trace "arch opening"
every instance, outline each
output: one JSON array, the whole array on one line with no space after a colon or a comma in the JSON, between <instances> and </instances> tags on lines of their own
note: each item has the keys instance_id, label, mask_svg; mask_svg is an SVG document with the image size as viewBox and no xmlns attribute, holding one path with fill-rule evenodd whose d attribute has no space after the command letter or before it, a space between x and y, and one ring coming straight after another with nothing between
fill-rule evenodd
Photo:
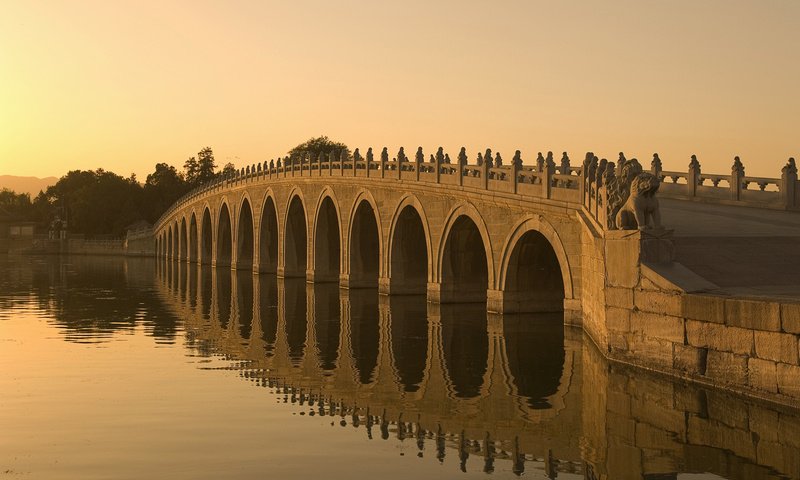
<instances>
[{"instance_id":1,"label":"arch opening","mask_svg":"<svg viewBox=\"0 0 800 480\"><path fill-rule=\"evenodd\" d=\"M237 255L236 268L244 270L252 270L253 265L254 243L253 219L252 212L249 202L245 198L240 209L237 233Z\"/></svg>"},{"instance_id":2,"label":"arch opening","mask_svg":"<svg viewBox=\"0 0 800 480\"><path fill-rule=\"evenodd\" d=\"M314 282L338 282L340 271L340 237L338 216L331 197L326 197L321 204L316 221L316 229L314 237Z\"/></svg>"},{"instance_id":3,"label":"arch opening","mask_svg":"<svg viewBox=\"0 0 800 480\"><path fill-rule=\"evenodd\" d=\"M278 235L277 212L275 205L271 197L268 197L264 203L260 222L259 237L259 271L266 273L274 273L277 271L278 259Z\"/></svg>"},{"instance_id":4,"label":"arch opening","mask_svg":"<svg viewBox=\"0 0 800 480\"><path fill-rule=\"evenodd\" d=\"M353 220L350 239L350 272L348 286L352 288L364 287L371 288L377 287L378 281L380 253L379 246L379 237L376 218L376 213L369 202L362 200L356 210Z\"/></svg>"},{"instance_id":5,"label":"arch opening","mask_svg":"<svg viewBox=\"0 0 800 480\"><path fill-rule=\"evenodd\" d=\"M305 277L307 266L307 231L305 214L302 202L297 195L291 201L287 217L284 248L285 252L284 269L284 277Z\"/></svg>"},{"instance_id":6,"label":"arch opening","mask_svg":"<svg viewBox=\"0 0 800 480\"><path fill-rule=\"evenodd\" d=\"M188 256L187 258L189 262L193 263L197 262L198 250L198 235L197 222L195 214L193 213L190 220L189 233L188 252Z\"/></svg>"},{"instance_id":7,"label":"arch opening","mask_svg":"<svg viewBox=\"0 0 800 480\"><path fill-rule=\"evenodd\" d=\"M232 237L230 216L227 205L223 204L223 205L220 211L217 230L217 237L216 266L231 266L232 250Z\"/></svg>"},{"instance_id":8,"label":"arch opening","mask_svg":"<svg viewBox=\"0 0 800 480\"><path fill-rule=\"evenodd\" d=\"M205 265L210 265L212 261L213 243L213 235L211 218L209 209L207 207L204 211L201 226L201 233L202 235L200 253L200 262Z\"/></svg>"},{"instance_id":9,"label":"arch opening","mask_svg":"<svg viewBox=\"0 0 800 480\"><path fill-rule=\"evenodd\" d=\"M565 295L561 267L554 249L546 237L538 231L530 230L520 237L513 249L509 258L503 295L504 303L503 308L505 312L563 312Z\"/></svg>"},{"instance_id":10,"label":"arch opening","mask_svg":"<svg viewBox=\"0 0 800 480\"><path fill-rule=\"evenodd\" d=\"M169 259L173 259L173 231L171 226L170 226L168 234L167 249L167 258Z\"/></svg>"},{"instance_id":11,"label":"arch opening","mask_svg":"<svg viewBox=\"0 0 800 480\"><path fill-rule=\"evenodd\" d=\"M486 249L478 227L470 217L462 214L453 224L446 240L442 261L441 296L441 303L472 303L485 302L487 298L488 280L488 271Z\"/></svg>"},{"instance_id":12,"label":"arch opening","mask_svg":"<svg viewBox=\"0 0 800 480\"><path fill-rule=\"evenodd\" d=\"M428 269L428 251L425 231L419 214L413 206L409 205L404 207L397 219L393 235L390 261L391 265L390 289L392 294L425 294L427 289Z\"/></svg>"},{"instance_id":13,"label":"arch opening","mask_svg":"<svg viewBox=\"0 0 800 480\"><path fill-rule=\"evenodd\" d=\"M184 262L187 258L188 252L188 246L187 237L188 239L187 230L187 226L185 218L181 220L179 229L180 233L179 250L179 260Z\"/></svg>"}]
</instances>

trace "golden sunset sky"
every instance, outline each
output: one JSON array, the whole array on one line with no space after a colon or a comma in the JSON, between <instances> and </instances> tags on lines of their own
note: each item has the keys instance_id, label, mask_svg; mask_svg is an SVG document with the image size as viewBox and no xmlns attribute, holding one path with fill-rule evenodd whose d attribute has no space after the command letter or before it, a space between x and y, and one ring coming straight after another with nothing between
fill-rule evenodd
<instances>
[{"instance_id":1,"label":"golden sunset sky","mask_svg":"<svg viewBox=\"0 0 800 480\"><path fill-rule=\"evenodd\" d=\"M800 155L800 0L777 0L449 1L121 1L72 1L0 0L0 174L46 176L101 167L126 176L135 172L142 182L157 161L178 165L206 145L213 147L220 166L229 160L240 166L276 157L309 137L324 134L355 147L424 148L427 155L441 145L453 156L463 144L474 162L475 153L490 146L509 160L519 148L526 163L533 163L537 151L568 151L577 165L588 150L614 161L621 150L648 166L653 152L659 152L666 169L685 170L691 154L697 154L706 173L728 173L734 155L740 155L749 175L778 176L788 157Z\"/></svg>"}]
</instances>

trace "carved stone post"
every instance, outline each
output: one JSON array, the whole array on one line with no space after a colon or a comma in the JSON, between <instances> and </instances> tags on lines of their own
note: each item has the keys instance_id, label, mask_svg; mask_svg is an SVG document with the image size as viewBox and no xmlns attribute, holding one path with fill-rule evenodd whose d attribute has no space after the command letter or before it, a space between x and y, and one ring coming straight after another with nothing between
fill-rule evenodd
<instances>
[{"instance_id":1,"label":"carved stone post","mask_svg":"<svg viewBox=\"0 0 800 480\"><path fill-rule=\"evenodd\" d=\"M457 182L459 186L463 186L463 180L464 170L467 164L467 156L465 147L461 147L461 149L457 158Z\"/></svg>"},{"instance_id":2,"label":"carved stone post","mask_svg":"<svg viewBox=\"0 0 800 480\"><path fill-rule=\"evenodd\" d=\"M438 185L440 183L441 169L441 164L443 159L444 158L440 157L440 153L437 153L434 160L435 177L435 181ZM441 148L440 146L439 152L441 152Z\"/></svg>"},{"instance_id":3,"label":"carved stone post","mask_svg":"<svg viewBox=\"0 0 800 480\"><path fill-rule=\"evenodd\" d=\"M734 200L740 200L744 177L745 175L744 167L738 156L736 156L732 168L730 182L731 198Z\"/></svg>"},{"instance_id":4,"label":"carved stone post","mask_svg":"<svg viewBox=\"0 0 800 480\"><path fill-rule=\"evenodd\" d=\"M548 152L548 156L545 162L544 167L544 179L542 183L542 192L544 198L551 198L552 192L553 176L555 173L556 167L554 162L552 158L552 152Z\"/></svg>"},{"instance_id":5,"label":"carved stone post","mask_svg":"<svg viewBox=\"0 0 800 480\"><path fill-rule=\"evenodd\" d=\"M796 164L794 158L789 158L788 163L782 168L781 185L780 191L783 203L786 208L791 208L799 206L796 201L798 185L798 177Z\"/></svg>"},{"instance_id":6,"label":"carved stone post","mask_svg":"<svg viewBox=\"0 0 800 480\"><path fill-rule=\"evenodd\" d=\"M356 176L358 163L359 162L361 158L360 153L358 148L357 147L354 151L352 161L353 176Z\"/></svg>"},{"instance_id":7,"label":"carved stone post","mask_svg":"<svg viewBox=\"0 0 800 480\"><path fill-rule=\"evenodd\" d=\"M339 157L339 163L340 175L344 177L344 169L346 158L346 150L342 150Z\"/></svg>"},{"instance_id":8,"label":"carved stone post","mask_svg":"<svg viewBox=\"0 0 800 480\"><path fill-rule=\"evenodd\" d=\"M329 176L332 176L333 165L334 161L334 152L329 152L327 157L328 165Z\"/></svg>"},{"instance_id":9,"label":"carved stone post","mask_svg":"<svg viewBox=\"0 0 800 480\"><path fill-rule=\"evenodd\" d=\"M697 191L697 187L700 183L701 177L701 167L696 155L692 155L690 163L688 168L687 181L687 195L691 197L696 196Z\"/></svg>"},{"instance_id":10,"label":"carved stone post","mask_svg":"<svg viewBox=\"0 0 800 480\"><path fill-rule=\"evenodd\" d=\"M373 148L369 147L366 156L365 167L366 165L366 176L369 177L370 175L371 164L373 163L373 154L372 149Z\"/></svg>"},{"instance_id":11,"label":"carved stone post","mask_svg":"<svg viewBox=\"0 0 800 480\"><path fill-rule=\"evenodd\" d=\"M512 185L512 189L513 193L517 193L518 189L519 173L522 167L522 163L521 154L520 150L517 150L512 160L511 165Z\"/></svg>"},{"instance_id":12,"label":"carved stone post","mask_svg":"<svg viewBox=\"0 0 800 480\"><path fill-rule=\"evenodd\" d=\"M417 151L415 157L415 178L418 182L420 178L420 170L423 164L424 160L424 156L421 145Z\"/></svg>"},{"instance_id":13,"label":"carved stone post","mask_svg":"<svg viewBox=\"0 0 800 480\"><path fill-rule=\"evenodd\" d=\"M481 168L481 176L483 187L484 189L488 189L489 171L489 166L487 162L483 161L480 166Z\"/></svg>"},{"instance_id":14,"label":"carved stone post","mask_svg":"<svg viewBox=\"0 0 800 480\"><path fill-rule=\"evenodd\" d=\"M388 159L388 150L386 146L382 149L380 161L381 178L385 178L385 173L387 165Z\"/></svg>"}]
</instances>

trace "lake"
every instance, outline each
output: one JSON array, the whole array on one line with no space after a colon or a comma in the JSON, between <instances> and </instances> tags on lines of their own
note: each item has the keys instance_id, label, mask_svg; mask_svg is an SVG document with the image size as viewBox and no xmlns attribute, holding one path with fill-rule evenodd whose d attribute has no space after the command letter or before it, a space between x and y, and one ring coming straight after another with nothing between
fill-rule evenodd
<instances>
[{"instance_id":1,"label":"lake","mask_svg":"<svg viewBox=\"0 0 800 480\"><path fill-rule=\"evenodd\" d=\"M380 296L375 289L343 290L336 285L144 259L53 257L0 257L0 478L43 479L248 478L422 478L695 479L800 479L800 413L607 361L580 329L564 326L561 314L494 315L481 304L429 305L423 296Z\"/></svg>"}]
</instances>

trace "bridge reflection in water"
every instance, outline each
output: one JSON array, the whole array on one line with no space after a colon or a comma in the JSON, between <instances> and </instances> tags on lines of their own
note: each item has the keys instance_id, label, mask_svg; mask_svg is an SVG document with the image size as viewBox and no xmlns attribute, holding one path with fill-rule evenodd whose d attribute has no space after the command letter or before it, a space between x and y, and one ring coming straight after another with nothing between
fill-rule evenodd
<instances>
[{"instance_id":1,"label":"bridge reflection in water","mask_svg":"<svg viewBox=\"0 0 800 480\"><path fill-rule=\"evenodd\" d=\"M281 395L310 414L336 416L341 423L363 428L367 436L416 441L421 456L427 444L433 444L440 460L455 454L464 470L471 455L481 458L485 472L492 471L495 459L512 460L514 471L539 470L551 478L567 472L589 479L620 478L678 478L678 472L709 472L728 478L800 478L800 418L796 412L781 410L618 365L609 365L580 330L564 326L562 313L495 315L476 305L427 303L424 295L380 296L376 289L340 289L336 283L315 283L181 263L159 262L158 279L162 300L185 325L190 344L202 354L223 356L234 361L244 379Z\"/></svg>"}]
</instances>

